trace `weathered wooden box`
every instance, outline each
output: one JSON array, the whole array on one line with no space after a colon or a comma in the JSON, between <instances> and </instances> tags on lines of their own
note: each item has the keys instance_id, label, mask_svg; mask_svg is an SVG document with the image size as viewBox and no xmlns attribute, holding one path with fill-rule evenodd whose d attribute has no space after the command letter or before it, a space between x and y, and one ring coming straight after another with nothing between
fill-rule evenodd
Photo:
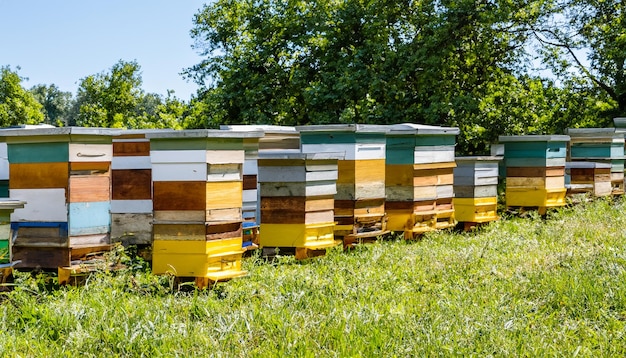
<instances>
[{"instance_id":1,"label":"weathered wooden box","mask_svg":"<svg viewBox=\"0 0 626 358\"><path fill-rule=\"evenodd\" d=\"M386 127L374 125L350 125L337 124L333 125L318 125L297 127L301 137L301 148L303 153L315 153L332 152L345 153L345 158L338 161L337 193L335 197L335 219L338 223L335 229L335 235L351 242L356 238L363 238L376 237L387 233L386 226L386 217L384 208L386 175L385 170L386 140L385 135Z\"/></svg>"},{"instance_id":2,"label":"weathered wooden box","mask_svg":"<svg viewBox=\"0 0 626 358\"><path fill-rule=\"evenodd\" d=\"M53 128L5 129L0 134L6 140L9 162L9 190L11 198L26 201L24 208L15 210L11 217L12 227L18 234L13 247L14 260L20 260L19 268L56 268L70 265L71 261L83 258L90 253L110 249L110 214L111 192L110 170L112 154L111 137L118 131L95 128L65 127Z\"/></svg>"},{"instance_id":3,"label":"weathered wooden box","mask_svg":"<svg viewBox=\"0 0 626 358\"><path fill-rule=\"evenodd\" d=\"M586 162L568 162L566 166L566 186L569 194L584 193L589 193L594 196L607 196L612 194L611 173L611 165L606 163Z\"/></svg>"},{"instance_id":4,"label":"weathered wooden box","mask_svg":"<svg viewBox=\"0 0 626 358\"><path fill-rule=\"evenodd\" d=\"M145 134L150 139L150 157L152 168L153 194L153 274L171 273L180 277L193 277L215 281L238 277L245 274L241 269L242 239L243 165L245 158L245 140L259 138L263 133L256 131L241 132L212 130L168 130Z\"/></svg>"},{"instance_id":5,"label":"weathered wooden box","mask_svg":"<svg viewBox=\"0 0 626 358\"><path fill-rule=\"evenodd\" d=\"M336 193L336 182L338 175L338 159L343 157L342 153L261 153L259 155L259 182L261 202L260 247L265 248L294 248L304 250L321 250L338 244L334 237L334 197Z\"/></svg>"},{"instance_id":6,"label":"weathered wooden box","mask_svg":"<svg viewBox=\"0 0 626 358\"><path fill-rule=\"evenodd\" d=\"M537 207L542 212L548 207L565 206L565 166L569 136L561 135L528 135L524 136L500 136L499 141L505 145L506 184L506 207Z\"/></svg>"},{"instance_id":7,"label":"weathered wooden box","mask_svg":"<svg viewBox=\"0 0 626 358\"><path fill-rule=\"evenodd\" d=\"M456 220L460 222L471 223L483 223L497 220L497 191L499 168L499 164L502 158L493 156L477 157L456 157L457 166L454 170L454 186L455 196L454 200L455 216Z\"/></svg>"},{"instance_id":8,"label":"weathered wooden box","mask_svg":"<svg viewBox=\"0 0 626 358\"><path fill-rule=\"evenodd\" d=\"M388 126L386 138L386 210L388 217L388 229L392 231L404 231L406 239L414 236L412 234L454 226L455 225L453 200L454 194L454 170L456 166L454 152L458 128L438 127L407 123Z\"/></svg>"}]
</instances>

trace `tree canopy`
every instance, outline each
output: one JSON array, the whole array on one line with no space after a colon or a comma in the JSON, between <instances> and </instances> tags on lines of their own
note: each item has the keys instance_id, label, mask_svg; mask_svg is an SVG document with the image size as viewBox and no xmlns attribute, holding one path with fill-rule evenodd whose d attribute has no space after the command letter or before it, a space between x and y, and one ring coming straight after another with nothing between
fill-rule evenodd
<instances>
[{"instance_id":1,"label":"tree canopy","mask_svg":"<svg viewBox=\"0 0 626 358\"><path fill-rule=\"evenodd\" d=\"M41 122L44 118L42 111L42 106L31 93L23 88L21 84L23 78L18 75L19 74L8 67L0 67L0 126L6 127L7 126L23 124L36 124Z\"/></svg>"}]
</instances>

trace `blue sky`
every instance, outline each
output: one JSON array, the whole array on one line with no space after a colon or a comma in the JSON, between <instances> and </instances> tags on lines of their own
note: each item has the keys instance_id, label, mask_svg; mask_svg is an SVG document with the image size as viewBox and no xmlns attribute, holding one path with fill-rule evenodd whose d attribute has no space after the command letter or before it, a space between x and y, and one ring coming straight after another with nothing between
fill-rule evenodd
<instances>
[{"instance_id":1,"label":"blue sky","mask_svg":"<svg viewBox=\"0 0 626 358\"><path fill-rule=\"evenodd\" d=\"M174 90L177 97L186 101L196 92L197 86L183 79L180 73L185 68L200 62L201 58L191 46L193 41L188 33L193 25L193 17L206 1L194 0L57 0L0 0L0 67L9 65L14 71L19 66L18 74L29 79L21 84L27 89L37 84L56 84L61 90L75 93L80 79L90 75L109 71L112 66L120 60L129 61L136 60L141 67L144 91L165 95L168 89Z\"/></svg>"}]
</instances>

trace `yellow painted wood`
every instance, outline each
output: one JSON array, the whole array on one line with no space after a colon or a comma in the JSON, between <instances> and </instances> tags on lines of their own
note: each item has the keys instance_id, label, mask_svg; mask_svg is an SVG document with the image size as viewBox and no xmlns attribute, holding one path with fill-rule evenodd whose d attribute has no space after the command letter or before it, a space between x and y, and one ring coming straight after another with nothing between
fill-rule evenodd
<instances>
[{"instance_id":1,"label":"yellow painted wood","mask_svg":"<svg viewBox=\"0 0 626 358\"><path fill-rule=\"evenodd\" d=\"M242 243L242 237L236 238L206 241L155 240L153 244L153 260L152 265L154 274L161 274L170 273L180 277L199 277L224 276L223 279L241 276L241 256L244 251L241 247ZM220 275L215 272L222 272Z\"/></svg>"},{"instance_id":2,"label":"yellow painted wood","mask_svg":"<svg viewBox=\"0 0 626 358\"><path fill-rule=\"evenodd\" d=\"M505 195L506 197L506 205L510 207L514 206L531 207L550 207L565 206L565 199L566 189L537 189L511 188L507 187Z\"/></svg>"},{"instance_id":3,"label":"yellow painted wood","mask_svg":"<svg viewBox=\"0 0 626 358\"><path fill-rule=\"evenodd\" d=\"M498 220L497 209L497 197L486 197L482 198L456 198L453 200L456 220L460 222L471 222L480 223Z\"/></svg>"},{"instance_id":4,"label":"yellow painted wood","mask_svg":"<svg viewBox=\"0 0 626 358\"><path fill-rule=\"evenodd\" d=\"M551 177L507 177L506 182L507 188L526 188L549 189L561 189L565 188L565 176L553 176Z\"/></svg>"},{"instance_id":5,"label":"yellow painted wood","mask_svg":"<svg viewBox=\"0 0 626 358\"><path fill-rule=\"evenodd\" d=\"M206 187L206 209L209 210L214 209L237 208L241 208L243 200L243 185L242 181L233 181L231 182L207 182Z\"/></svg>"},{"instance_id":6,"label":"yellow painted wood","mask_svg":"<svg viewBox=\"0 0 626 358\"><path fill-rule=\"evenodd\" d=\"M359 183L381 182L385 182L385 159L373 159L371 160L338 160L338 175L337 184Z\"/></svg>"},{"instance_id":7,"label":"yellow painted wood","mask_svg":"<svg viewBox=\"0 0 626 358\"><path fill-rule=\"evenodd\" d=\"M261 247L295 247L315 249L320 249L335 246L339 243L334 238L334 233L335 223L331 222L318 224L260 224L260 235L259 242Z\"/></svg>"}]
</instances>

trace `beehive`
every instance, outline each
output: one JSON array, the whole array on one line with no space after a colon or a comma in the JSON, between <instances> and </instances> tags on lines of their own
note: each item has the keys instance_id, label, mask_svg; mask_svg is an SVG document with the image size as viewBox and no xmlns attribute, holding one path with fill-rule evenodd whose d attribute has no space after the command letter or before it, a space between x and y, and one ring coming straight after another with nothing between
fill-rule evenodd
<instances>
[{"instance_id":1,"label":"beehive","mask_svg":"<svg viewBox=\"0 0 626 358\"><path fill-rule=\"evenodd\" d=\"M613 187L611 181L611 164L606 163L586 162L566 162L566 186L569 194L588 193L596 197L612 195Z\"/></svg>"},{"instance_id":2,"label":"beehive","mask_svg":"<svg viewBox=\"0 0 626 358\"><path fill-rule=\"evenodd\" d=\"M334 198L337 191L336 183L338 176L338 160L344 154L334 153L261 153L258 163L261 211L260 244L266 254L270 253L277 248L282 249L295 249L296 258L304 258L309 256L309 252L328 248L338 244L334 237L335 222L334 217Z\"/></svg>"},{"instance_id":3,"label":"beehive","mask_svg":"<svg viewBox=\"0 0 626 358\"><path fill-rule=\"evenodd\" d=\"M624 136L626 139L626 117L618 117L613 119L615 128L615 132L616 134ZM626 153L626 148L625 149L625 155ZM626 147L626 143L625 142L625 147ZM626 168L624 171L626 172ZM625 179L626 181L626 177L625 175Z\"/></svg>"},{"instance_id":4,"label":"beehive","mask_svg":"<svg viewBox=\"0 0 626 358\"><path fill-rule=\"evenodd\" d=\"M244 221L244 248L255 248L258 243L258 230L260 214L259 208L258 185L257 179L258 169L257 161L259 152L283 151L287 150L298 152L300 147L299 134L294 127L269 125L221 125L220 130L241 131L262 131L264 135L253 143L246 143L245 148L245 161L243 167L243 206L242 213Z\"/></svg>"},{"instance_id":5,"label":"beehive","mask_svg":"<svg viewBox=\"0 0 626 358\"><path fill-rule=\"evenodd\" d=\"M455 210L455 217L458 222L463 222L467 227L477 223L484 223L497 220L497 192L499 165L502 157L488 156L477 156L473 157L457 157L456 162L457 166L454 169L454 189L455 197L453 201Z\"/></svg>"},{"instance_id":6,"label":"beehive","mask_svg":"<svg viewBox=\"0 0 626 358\"><path fill-rule=\"evenodd\" d=\"M500 136L499 141L505 145L506 187L506 207L538 208L540 213L544 213L548 207L556 207L565 205L565 169L567 145L570 136L560 135L524 135L520 136Z\"/></svg>"},{"instance_id":7,"label":"beehive","mask_svg":"<svg viewBox=\"0 0 626 358\"><path fill-rule=\"evenodd\" d=\"M1 141L0 144L0 198L9 198L9 164L8 157L7 146L6 142Z\"/></svg>"},{"instance_id":8,"label":"beehive","mask_svg":"<svg viewBox=\"0 0 626 358\"><path fill-rule=\"evenodd\" d=\"M111 207L111 235L113 241L119 241L129 244L144 246L151 245L152 237L153 208L152 201L152 173L150 157L150 142L146 135L150 130L125 130L112 139L113 153L111 167L112 196Z\"/></svg>"},{"instance_id":9,"label":"beehive","mask_svg":"<svg viewBox=\"0 0 626 358\"><path fill-rule=\"evenodd\" d=\"M171 273L180 277L195 277L198 284L203 285L210 281L217 281L245 275L241 269L242 243L242 168L244 161L244 139L259 138L262 132L236 132L213 130L190 130L178 131L171 130L146 134L150 141L153 188L153 274Z\"/></svg>"},{"instance_id":10,"label":"beehive","mask_svg":"<svg viewBox=\"0 0 626 358\"><path fill-rule=\"evenodd\" d=\"M458 128L432 126L407 123L388 126L389 130L386 137L386 200L385 204L388 217L388 229L392 231L402 231L407 239L428 231L451 227L455 225L453 197L454 193L453 183L454 177L456 136L459 132Z\"/></svg>"},{"instance_id":11,"label":"beehive","mask_svg":"<svg viewBox=\"0 0 626 358\"><path fill-rule=\"evenodd\" d=\"M568 128L567 133L570 137L568 156L570 162L593 162L611 164L611 178L612 194L616 195L620 195L624 193L624 133L616 133L614 128Z\"/></svg>"},{"instance_id":12,"label":"beehive","mask_svg":"<svg viewBox=\"0 0 626 358\"><path fill-rule=\"evenodd\" d=\"M358 239L373 238L387 233L385 207L385 152L386 142L385 137L386 127L371 125L351 125L338 124L330 125L301 126L297 128L300 133L301 147L303 153L315 153L332 152L345 153L345 158L338 161L337 193L335 197L334 211L337 224L335 228L335 236L343 238L346 245L353 245Z\"/></svg>"},{"instance_id":13,"label":"beehive","mask_svg":"<svg viewBox=\"0 0 626 358\"><path fill-rule=\"evenodd\" d=\"M0 201L0 285L6 282L8 277L12 274L12 268L15 263L12 258L12 234L10 217L14 210L24 208L25 202L17 200L13 200L6 198L2 198Z\"/></svg>"},{"instance_id":14,"label":"beehive","mask_svg":"<svg viewBox=\"0 0 626 358\"><path fill-rule=\"evenodd\" d=\"M27 268L54 268L70 265L71 261L83 258L89 253L110 249L110 170L112 154L111 135L116 132L105 129L70 127L60 128L11 129L1 131L0 135L6 139L9 163L9 190L11 198L27 202L24 208L15 210L11 217L12 227L18 234L13 246L14 260L22 260L18 267Z\"/></svg>"}]
</instances>

